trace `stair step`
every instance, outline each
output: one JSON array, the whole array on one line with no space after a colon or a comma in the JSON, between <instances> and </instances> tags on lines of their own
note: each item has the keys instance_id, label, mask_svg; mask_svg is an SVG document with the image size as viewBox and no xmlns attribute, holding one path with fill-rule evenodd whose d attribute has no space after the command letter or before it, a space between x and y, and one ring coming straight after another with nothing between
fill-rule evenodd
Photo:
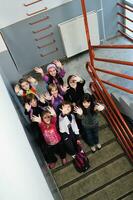
<instances>
[{"instance_id":1,"label":"stair step","mask_svg":"<svg viewBox=\"0 0 133 200\"><path fill-rule=\"evenodd\" d=\"M133 200L133 193L131 193L131 192L133 188L133 175L132 170L130 173L109 185L105 187L101 190L97 192L92 195L85 196L82 198L77 199L79 200L83 199L88 200L96 200L100 199L102 200L106 199L111 200ZM127 197L124 197L125 196Z\"/></svg>"},{"instance_id":2,"label":"stair step","mask_svg":"<svg viewBox=\"0 0 133 200\"><path fill-rule=\"evenodd\" d=\"M111 162L111 163L104 167L96 171L96 172L84 177L84 179L82 179L75 183L62 189L61 192L62 195L64 200L74 200L78 199L83 196L95 190L104 185L108 185L114 180L119 179L119 177L131 170L132 170L132 166L131 164L125 156L124 156L120 158Z\"/></svg>"},{"instance_id":3,"label":"stair step","mask_svg":"<svg viewBox=\"0 0 133 200\"><path fill-rule=\"evenodd\" d=\"M117 199L118 200L133 200L133 189L131 192L126 195L126 197ZM133 176L132 179L133 181ZM133 183L132 184L133 186Z\"/></svg>"},{"instance_id":4,"label":"stair step","mask_svg":"<svg viewBox=\"0 0 133 200\"><path fill-rule=\"evenodd\" d=\"M104 163L105 163L110 160L114 158L123 152L123 151L116 141L114 141L114 142L104 147L99 151L98 151L94 154L91 153L88 157L90 161L90 165L91 167L89 171L91 171L93 170ZM62 186L67 183L68 183L81 176L81 174L76 171L72 163L71 164L58 171L55 174L54 172L54 177L58 186L58 187Z\"/></svg>"},{"instance_id":5,"label":"stair step","mask_svg":"<svg viewBox=\"0 0 133 200\"><path fill-rule=\"evenodd\" d=\"M102 126L108 125L107 122L104 117L101 113L98 113L98 119L100 128Z\"/></svg>"},{"instance_id":6,"label":"stair step","mask_svg":"<svg viewBox=\"0 0 133 200\"><path fill-rule=\"evenodd\" d=\"M115 137L110 128L108 126L104 128L99 131L99 133L100 143L103 145L101 146L107 145L105 144L111 141L116 139L115 138ZM89 146L81 139L82 144L84 151L89 153L90 151L91 153ZM59 158L56 164L56 168L53 170L52 170L53 172L62 168L63 168L62 164ZM67 155L68 165L69 163L69 161L70 163L72 159L70 155Z\"/></svg>"}]
</instances>

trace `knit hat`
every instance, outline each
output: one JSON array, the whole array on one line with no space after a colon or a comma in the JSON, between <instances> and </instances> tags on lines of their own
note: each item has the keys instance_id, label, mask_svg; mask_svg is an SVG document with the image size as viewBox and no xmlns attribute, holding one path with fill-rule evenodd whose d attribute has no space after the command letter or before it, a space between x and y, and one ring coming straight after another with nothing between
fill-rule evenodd
<instances>
[{"instance_id":1,"label":"knit hat","mask_svg":"<svg viewBox=\"0 0 133 200\"><path fill-rule=\"evenodd\" d=\"M55 64L51 63L47 66L47 70L48 72L50 68L54 68L57 69Z\"/></svg>"}]
</instances>

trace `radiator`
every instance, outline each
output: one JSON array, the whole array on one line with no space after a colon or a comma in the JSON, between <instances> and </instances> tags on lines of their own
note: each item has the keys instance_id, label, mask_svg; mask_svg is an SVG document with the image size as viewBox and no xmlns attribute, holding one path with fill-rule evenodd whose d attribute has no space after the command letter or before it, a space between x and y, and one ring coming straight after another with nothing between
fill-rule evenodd
<instances>
[{"instance_id":1,"label":"radiator","mask_svg":"<svg viewBox=\"0 0 133 200\"><path fill-rule=\"evenodd\" d=\"M72 18L72 19L59 24L58 25L63 43L66 55L68 58L73 56L84 51L88 49L88 47L86 37L84 24L83 17L82 15L74 18ZM91 43L93 45L98 45L100 44L99 33L98 24L97 13L93 11L94 12L91 12L87 13L89 27Z\"/></svg>"}]
</instances>

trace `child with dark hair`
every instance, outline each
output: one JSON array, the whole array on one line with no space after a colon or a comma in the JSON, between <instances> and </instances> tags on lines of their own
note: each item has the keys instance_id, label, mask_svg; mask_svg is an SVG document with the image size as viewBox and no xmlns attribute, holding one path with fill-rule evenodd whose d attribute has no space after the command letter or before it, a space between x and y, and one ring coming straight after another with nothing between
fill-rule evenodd
<instances>
[{"instance_id":1,"label":"child with dark hair","mask_svg":"<svg viewBox=\"0 0 133 200\"><path fill-rule=\"evenodd\" d=\"M31 93L32 94L26 94L28 95L24 97L25 107L25 113L28 114L30 119L31 119L33 115L37 115L42 113L45 108L46 107L48 106L48 102L46 101L44 96L42 95L41 94L40 98L37 98L35 95Z\"/></svg>"},{"instance_id":2,"label":"child with dark hair","mask_svg":"<svg viewBox=\"0 0 133 200\"><path fill-rule=\"evenodd\" d=\"M33 94L37 96L39 96L41 92L41 90L37 80L34 78L30 76L27 78L23 78L19 80L18 84L16 84L14 88L15 92L17 95L18 96L22 97L22 101L23 99L23 97L27 96L29 94Z\"/></svg>"},{"instance_id":3,"label":"child with dark hair","mask_svg":"<svg viewBox=\"0 0 133 200\"><path fill-rule=\"evenodd\" d=\"M37 122L38 123L43 136L45 143L46 141L47 147L47 161L49 165L50 168L54 168L56 163L57 159L55 155L57 153L60 157L62 161L62 164L66 164L66 152L65 152L63 144L61 138L60 134L58 132L56 127L56 123L57 119L56 114L53 108L49 107L42 113L42 114L41 118L39 114L39 116L33 116L32 119L33 122Z\"/></svg>"},{"instance_id":4,"label":"child with dark hair","mask_svg":"<svg viewBox=\"0 0 133 200\"><path fill-rule=\"evenodd\" d=\"M80 77L76 75L70 75L67 80L68 87L69 87L64 96L64 98L66 101L70 101L74 106L76 105L80 105L81 103L82 97L84 94L84 89L83 89L85 82L85 80L84 80Z\"/></svg>"},{"instance_id":5,"label":"child with dark hair","mask_svg":"<svg viewBox=\"0 0 133 200\"><path fill-rule=\"evenodd\" d=\"M37 73L41 74L41 75L43 79L47 84L48 85L52 83L56 84L60 92L61 91L62 91L60 86L63 86L64 83L63 78L65 75L65 71L63 66L61 62L57 60L54 61L47 66L47 73L44 73L43 69L40 67L35 67L34 69Z\"/></svg>"},{"instance_id":6,"label":"child with dark hair","mask_svg":"<svg viewBox=\"0 0 133 200\"><path fill-rule=\"evenodd\" d=\"M79 138L79 131L75 118L74 114L72 114L72 106L70 102L68 102L64 101L61 106L61 114L59 116L59 130L62 137L68 153L74 157L77 152L77 145L80 144L81 144Z\"/></svg>"},{"instance_id":7,"label":"child with dark hair","mask_svg":"<svg viewBox=\"0 0 133 200\"><path fill-rule=\"evenodd\" d=\"M25 114L28 115L31 122L31 125L32 135L36 143L41 150L45 157L46 157L46 150L45 146L46 146L43 139L41 132L39 128L38 123L34 122L32 122L32 118L34 115L39 116L37 115L41 115L44 110L48 105L48 104L45 100L44 96L42 94L39 99L33 94L31 93L24 97L25 106L24 104L25 110Z\"/></svg>"},{"instance_id":8,"label":"child with dark hair","mask_svg":"<svg viewBox=\"0 0 133 200\"><path fill-rule=\"evenodd\" d=\"M95 152L96 150L96 146L99 149L101 149L101 144L99 142L99 138L98 134L99 128L98 122L97 111L102 111L104 110L104 106L102 104L96 103L92 95L85 93L82 100L82 108L75 106L74 110L75 112L81 120L82 128L83 131L85 136L85 140L87 143L91 148L92 152Z\"/></svg>"}]
</instances>

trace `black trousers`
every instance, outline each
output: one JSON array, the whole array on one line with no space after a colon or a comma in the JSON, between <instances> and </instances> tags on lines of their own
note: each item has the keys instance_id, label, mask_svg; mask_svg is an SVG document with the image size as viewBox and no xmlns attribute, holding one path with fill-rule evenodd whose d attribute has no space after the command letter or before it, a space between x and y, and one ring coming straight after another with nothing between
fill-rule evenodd
<instances>
[{"instance_id":1,"label":"black trousers","mask_svg":"<svg viewBox=\"0 0 133 200\"><path fill-rule=\"evenodd\" d=\"M47 163L57 162L55 161L57 161L56 154L59 155L60 158L63 159L66 157L66 153L63 142L62 141L57 144L55 145L47 145L47 148L46 153L47 151L46 159Z\"/></svg>"},{"instance_id":2,"label":"black trousers","mask_svg":"<svg viewBox=\"0 0 133 200\"><path fill-rule=\"evenodd\" d=\"M64 142L67 152L71 155L75 155L77 152L77 139L74 133L71 134L63 133L64 137L63 138Z\"/></svg>"}]
</instances>

